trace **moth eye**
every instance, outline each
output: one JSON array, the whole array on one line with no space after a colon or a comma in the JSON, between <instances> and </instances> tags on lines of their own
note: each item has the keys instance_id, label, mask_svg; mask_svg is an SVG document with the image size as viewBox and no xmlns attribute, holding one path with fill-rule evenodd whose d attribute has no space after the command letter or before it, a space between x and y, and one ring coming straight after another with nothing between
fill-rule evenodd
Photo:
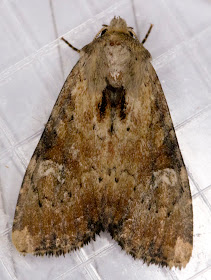
<instances>
[{"instance_id":1,"label":"moth eye","mask_svg":"<svg viewBox=\"0 0 211 280\"><path fill-rule=\"evenodd\" d=\"M129 30L129 34L133 37L134 37L133 33L130 31Z\"/></svg>"},{"instance_id":2,"label":"moth eye","mask_svg":"<svg viewBox=\"0 0 211 280\"><path fill-rule=\"evenodd\" d=\"M101 32L100 36L104 35L107 31L107 29L105 29Z\"/></svg>"}]
</instances>

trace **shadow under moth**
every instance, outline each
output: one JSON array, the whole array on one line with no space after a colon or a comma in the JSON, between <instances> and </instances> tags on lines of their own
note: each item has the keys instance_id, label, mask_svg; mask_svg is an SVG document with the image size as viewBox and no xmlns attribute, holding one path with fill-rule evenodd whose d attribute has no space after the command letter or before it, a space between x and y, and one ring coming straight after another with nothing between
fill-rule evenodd
<instances>
[{"instance_id":1,"label":"shadow under moth","mask_svg":"<svg viewBox=\"0 0 211 280\"><path fill-rule=\"evenodd\" d=\"M114 17L109 26L104 25L91 43L78 50L72 46L64 39L72 48L80 53L80 58L66 80L53 109L40 140L25 173L16 208L12 233L12 240L18 251L24 254L29 253L36 255L60 255L81 247L102 231L108 231L123 249L135 258L141 259L148 264L154 263L162 266L177 267L181 268L186 266L192 254L193 230L192 202L188 178L162 88L155 71L150 63L151 55L143 46L149 32L141 43L131 27L127 27L126 23L123 19Z\"/></svg>"}]
</instances>

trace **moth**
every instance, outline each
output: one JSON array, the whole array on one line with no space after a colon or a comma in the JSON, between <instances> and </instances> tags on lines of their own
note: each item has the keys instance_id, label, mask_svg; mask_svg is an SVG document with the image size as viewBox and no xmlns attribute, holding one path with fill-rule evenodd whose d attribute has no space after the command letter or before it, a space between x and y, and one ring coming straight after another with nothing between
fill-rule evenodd
<instances>
[{"instance_id":1,"label":"moth","mask_svg":"<svg viewBox=\"0 0 211 280\"><path fill-rule=\"evenodd\" d=\"M18 251L24 254L29 253L36 255L60 255L82 247L102 231L108 231L123 249L137 259L141 259L148 264L155 264L171 267L185 267L191 257L193 240L193 220L191 196L187 173L181 154L168 108L160 82L150 61L152 57L143 45L149 35L150 29L144 40L140 43L132 28L120 17L113 17L109 26L104 25L92 42L79 50L73 47L64 39L69 45L80 54L80 58L67 78L56 102L46 126L25 173L16 208L12 232L12 240Z\"/></svg>"}]
</instances>

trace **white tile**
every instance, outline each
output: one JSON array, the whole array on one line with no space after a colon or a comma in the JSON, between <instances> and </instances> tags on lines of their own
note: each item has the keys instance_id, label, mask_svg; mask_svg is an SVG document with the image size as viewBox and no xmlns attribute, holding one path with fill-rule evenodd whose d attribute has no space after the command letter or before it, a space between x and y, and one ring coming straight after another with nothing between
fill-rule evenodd
<instances>
[{"instance_id":1,"label":"white tile","mask_svg":"<svg viewBox=\"0 0 211 280\"><path fill-rule=\"evenodd\" d=\"M181 0L177 1L165 0L166 2L169 6L173 15L176 17L177 22L178 22L185 37L189 37L193 36L202 31L209 26L210 26L211 22L211 16L210 18L211 10L211 6L209 1L188 0L184 1Z\"/></svg>"},{"instance_id":2,"label":"white tile","mask_svg":"<svg viewBox=\"0 0 211 280\"><path fill-rule=\"evenodd\" d=\"M53 2L53 9L55 14L55 18L57 25L58 30L58 34L61 35L67 32L81 24L90 18L96 13L101 12L99 11L101 10L96 7L96 2L81 0L79 0L75 2L66 0L62 1L57 0ZM108 1L101 1L100 6L104 2L110 2ZM93 8L92 10L92 6L93 4Z\"/></svg>"},{"instance_id":3,"label":"white tile","mask_svg":"<svg viewBox=\"0 0 211 280\"><path fill-rule=\"evenodd\" d=\"M195 65L191 61L187 55L186 49L180 49L170 57L168 61L162 67L157 69L157 73L161 82L163 90L167 100L170 110L171 115L175 126L180 124L207 106L207 104L211 103L211 95L206 85L195 68Z\"/></svg>"},{"instance_id":4,"label":"white tile","mask_svg":"<svg viewBox=\"0 0 211 280\"><path fill-rule=\"evenodd\" d=\"M177 131L179 141L181 150L187 167L191 173L194 179L202 190L204 188L211 184L211 172L210 174L211 159L210 154L211 156L211 110L207 110L202 114L198 117L193 120L182 128Z\"/></svg>"},{"instance_id":5,"label":"white tile","mask_svg":"<svg viewBox=\"0 0 211 280\"><path fill-rule=\"evenodd\" d=\"M211 185L207 188L209 189L207 189L203 192L210 204L211 206Z\"/></svg>"},{"instance_id":6,"label":"white tile","mask_svg":"<svg viewBox=\"0 0 211 280\"><path fill-rule=\"evenodd\" d=\"M56 42L52 43L44 49L44 53L39 56L39 60L42 64L43 71L51 76L53 80L52 89L51 94L56 98L57 98L64 83L68 75L80 57L78 53L74 51L69 47L61 40L57 40ZM81 47L80 46L81 37L84 35L79 32L75 37L75 30L66 35L65 37L70 43L77 47Z\"/></svg>"},{"instance_id":7,"label":"white tile","mask_svg":"<svg viewBox=\"0 0 211 280\"><path fill-rule=\"evenodd\" d=\"M1 178L2 198L4 207L4 211L7 216L7 221L9 225L12 225L13 221L14 214L17 201L19 192L21 185L24 173L24 169L21 165L20 162L17 157L13 152L10 152L5 155L5 157L0 159L0 170Z\"/></svg>"},{"instance_id":8,"label":"white tile","mask_svg":"<svg viewBox=\"0 0 211 280\"><path fill-rule=\"evenodd\" d=\"M26 33L28 38L29 38L35 49L41 48L44 45L51 41L56 39L55 37L52 18L50 7L50 1L46 0L39 0L33 1L21 0L19 1L9 0L9 4L12 12L13 12L20 24Z\"/></svg>"},{"instance_id":9,"label":"white tile","mask_svg":"<svg viewBox=\"0 0 211 280\"><path fill-rule=\"evenodd\" d=\"M37 133L30 137L30 139L28 138L17 146L16 149L17 153L24 158L23 161L25 167L25 169L28 164L38 143L42 134L42 130L41 130L37 132Z\"/></svg>"},{"instance_id":10,"label":"white tile","mask_svg":"<svg viewBox=\"0 0 211 280\"><path fill-rule=\"evenodd\" d=\"M211 91L211 82L210 84L211 78L211 52L209 51L209 47L211 43L211 24L210 27L198 36L197 35L193 43L191 50L192 55L197 57L199 63L195 66L198 67L200 67L199 70L203 76L204 80L207 82L210 89ZM200 66L199 64L200 62Z\"/></svg>"},{"instance_id":11,"label":"white tile","mask_svg":"<svg viewBox=\"0 0 211 280\"><path fill-rule=\"evenodd\" d=\"M42 66L39 61L35 60L33 63L25 64L19 71L15 71L0 84L0 89L1 93L0 98L0 113L9 131L11 131L17 143L37 132L38 130L42 128L48 119L52 108L56 99L56 97L52 95L53 87L53 81L47 72L42 70Z\"/></svg>"},{"instance_id":12,"label":"white tile","mask_svg":"<svg viewBox=\"0 0 211 280\"><path fill-rule=\"evenodd\" d=\"M78 266L81 264L77 256L76 252L72 252L72 253L65 256L55 257L47 257L49 256L39 257L33 256L31 255L21 256L21 259L16 257L16 253L14 253L15 257L15 267L16 265L18 279L29 279L33 280L42 279L42 280L47 279L70 279L70 275L75 279L83 279L83 270L82 268L78 270ZM22 267L23 261L25 264L25 268Z\"/></svg>"},{"instance_id":13,"label":"white tile","mask_svg":"<svg viewBox=\"0 0 211 280\"><path fill-rule=\"evenodd\" d=\"M0 260L0 275L2 280L11 280L11 277L13 277L12 279L16 280L18 278L14 278L15 276L13 272L12 275L10 271L9 273L8 271L4 263L5 262L1 262Z\"/></svg>"},{"instance_id":14,"label":"white tile","mask_svg":"<svg viewBox=\"0 0 211 280\"><path fill-rule=\"evenodd\" d=\"M2 280L11 279L16 280L16 274L13 257L13 246L9 237L8 228L5 227L5 231L1 231L1 228L0 231L0 277ZM1 220L3 219L7 220L7 216L3 211L0 204L0 212Z\"/></svg>"},{"instance_id":15,"label":"white tile","mask_svg":"<svg viewBox=\"0 0 211 280\"><path fill-rule=\"evenodd\" d=\"M112 2L111 0L101 1L91 1L79 0L74 2L72 1L65 0L61 2L57 0L52 1L46 0L39 0L30 2L26 0L20 0L19 2L12 0L10 0L10 4L14 13L15 13L18 19L29 37L35 46L36 49L41 47L45 45L58 38L58 37L79 25L93 16L101 12L111 6Z\"/></svg>"},{"instance_id":16,"label":"white tile","mask_svg":"<svg viewBox=\"0 0 211 280\"><path fill-rule=\"evenodd\" d=\"M189 182L191 191L191 195L193 196L198 193L198 191L194 183L190 177L189 178Z\"/></svg>"},{"instance_id":17,"label":"white tile","mask_svg":"<svg viewBox=\"0 0 211 280\"><path fill-rule=\"evenodd\" d=\"M109 248L115 244L115 242L116 241L112 240L111 235L107 232L101 232L100 235L96 235L95 237L95 241L93 240L91 240L89 244L84 246L83 248L84 254L88 259L96 254L99 254L105 250L109 249L110 250Z\"/></svg>"},{"instance_id":18,"label":"white tile","mask_svg":"<svg viewBox=\"0 0 211 280\"><path fill-rule=\"evenodd\" d=\"M211 268L210 268L205 271L201 273L193 279L196 280L210 280L211 278Z\"/></svg>"},{"instance_id":19,"label":"white tile","mask_svg":"<svg viewBox=\"0 0 211 280\"><path fill-rule=\"evenodd\" d=\"M84 268L80 268L76 271L70 272L70 274L66 274L63 276L62 274L61 279L64 280L74 279L81 280L91 280L93 279L91 275L90 277L90 271L89 273L88 269ZM57 279L58 278L54 279L57 280Z\"/></svg>"},{"instance_id":20,"label":"white tile","mask_svg":"<svg viewBox=\"0 0 211 280\"><path fill-rule=\"evenodd\" d=\"M148 0L146 5L146 0L134 0L135 10L135 14L137 19L138 25L138 29L140 32L140 40L144 40L143 39L151 23L154 25L150 34L144 46L149 50L151 54L153 59L155 59L166 52L168 50L174 47L182 41L181 33L180 35L176 22L172 18L172 17L169 13L169 11L164 4L164 2L160 0L156 1L152 0Z\"/></svg>"},{"instance_id":21,"label":"white tile","mask_svg":"<svg viewBox=\"0 0 211 280\"><path fill-rule=\"evenodd\" d=\"M169 269L161 268L155 265L148 266L140 260L134 260L131 256L126 254L124 250L120 249L122 248L116 244L112 250L105 251L105 252L92 262L93 265L98 272L102 279L106 280L115 279L123 279L127 280L134 279L132 280L145 279L147 280L152 278L157 279L170 279Z\"/></svg>"},{"instance_id":22,"label":"white tile","mask_svg":"<svg viewBox=\"0 0 211 280\"><path fill-rule=\"evenodd\" d=\"M29 41L27 40L26 35L21 27L8 7L5 1L1 1L0 6L0 35L1 39L0 46L1 59L0 64L0 72L1 72L12 65L16 63L22 59L34 50Z\"/></svg>"},{"instance_id":23,"label":"white tile","mask_svg":"<svg viewBox=\"0 0 211 280\"><path fill-rule=\"evenodd\" d=\"M11 145L8 140L6 136L2 127L1 126L1 118L0 120L0 155L10 148L11 146Z\"/></svg>"}]
</instances>

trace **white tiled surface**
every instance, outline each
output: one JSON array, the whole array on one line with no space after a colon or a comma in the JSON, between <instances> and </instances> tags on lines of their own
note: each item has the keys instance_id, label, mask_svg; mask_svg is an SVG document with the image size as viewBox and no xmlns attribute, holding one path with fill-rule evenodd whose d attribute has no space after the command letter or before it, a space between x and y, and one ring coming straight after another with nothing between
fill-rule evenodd
<instances>
[{"instance_id":1,"label":"white tiled surface","mask_svg":"<svg viewBox=\"0 0 211 280\"><path fill-rule=\"evenodd\" d=\"M0 107L0 279L33 279L106 279L195 279L200 280L211 279L211 138L211 1L207 0L156 0L126 0L122 1L48 0L0 0ZM57 38L63 34L74 45L79 48L90 42L100 28L102 23L108 24L113 15L119 15L126 19L128 24L134 27L142 39L151 23L155 24L146 46L153 56L153 63L162 84L175 126L182 153L188 170L193 198L194 222L194 244L193 255L190 262L184 270L160 268L153 265L148 267L140 261L134 261L131 256L126 255L107 233L103 233L93 242L78 251L59 258L20 256L11 243L11 230L16 202L24 172L37 143L66 76L77 61L78 55Z\"/></svg>"}]
</instances>

